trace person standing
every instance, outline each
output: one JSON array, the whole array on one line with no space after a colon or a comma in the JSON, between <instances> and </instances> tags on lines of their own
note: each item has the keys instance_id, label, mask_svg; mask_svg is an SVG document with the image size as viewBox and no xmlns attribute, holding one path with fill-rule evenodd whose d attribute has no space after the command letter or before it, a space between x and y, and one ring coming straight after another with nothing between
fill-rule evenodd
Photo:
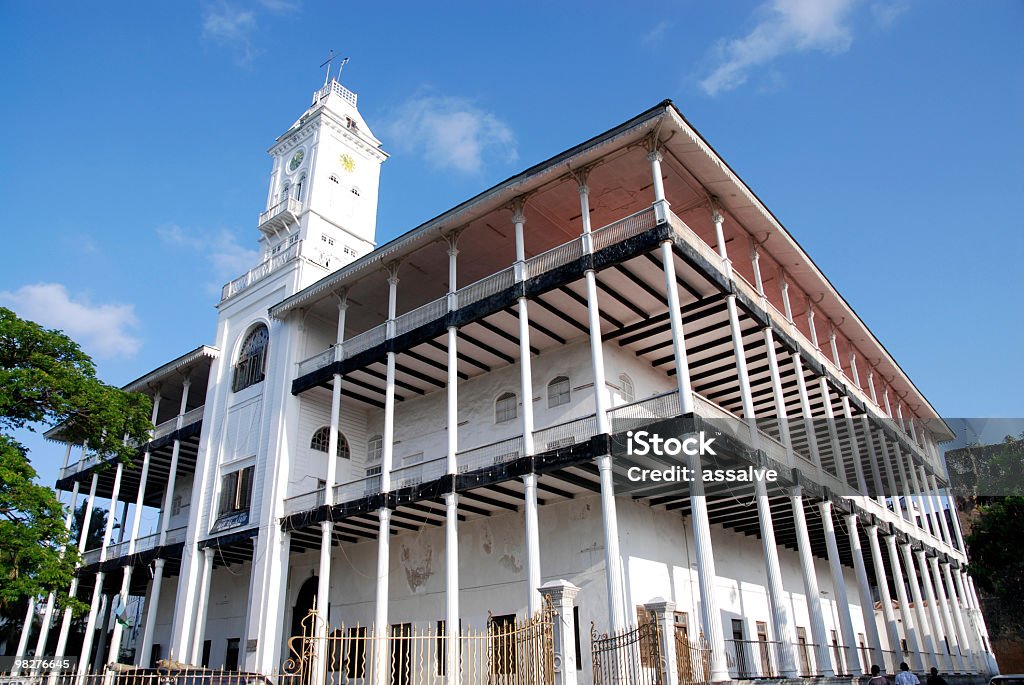
<instances>
[{"instance_id":1,"label":"person standing","mask_svg":"<svg viewBox=\"0 0 1024 685\"><path fill-rule=\"evenodd\" d=\"M909 670L909 665L905 662L901 662L899 666L900 670L896 675L895 681L896 685L921 685L918 676Z\"/></svg>"},{"instance_id":2,"label":"person standing","mask_svg":"<svg viewBox=\"0 0 1024 685\"><path fill-rule=\"evenodd\" d=\"M889 685L887 677L880 674L880 667L876 664L871 666L870 672L872 676L868 682L868 685Z\"/></svg>"},{"instance_id":3,"label":"person standing","mask_svg":"<svg viewBox=\"0 0 1024 685\"><path fill-rule=\"evenodd\" d=\"M932 667L930 670L930 673L926 680L926 685L947 685L947 682L940 676L936 667Z\"/></svg>"}]
</instances>

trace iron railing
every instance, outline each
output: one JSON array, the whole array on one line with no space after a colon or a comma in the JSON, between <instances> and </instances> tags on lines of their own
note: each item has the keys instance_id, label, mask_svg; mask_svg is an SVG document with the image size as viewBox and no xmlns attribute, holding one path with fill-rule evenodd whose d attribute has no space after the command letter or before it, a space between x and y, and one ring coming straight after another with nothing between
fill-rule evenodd
<instances>
[{"instance_id":1,"label":"iron railing","mask_svg":"<svg viewBox=\"0 0 1024 685\"><path fill-rule=\"evenodd\" d=\"M590 439L596 432L596 416L593 414L575 419L533 432L534 448L536 452L541 452L582 443Z\"/></svg>"},{"instance_id":2,"label":"iron railing","mask_svg":"<svg viewBox=\"0 0 1024 685\"><path fill-rule=\"evenodd\" d=\"M524 456L522 434L517 436L460 452L456 455L459 474L514 460Z\"/></svg>"}]
</instances>

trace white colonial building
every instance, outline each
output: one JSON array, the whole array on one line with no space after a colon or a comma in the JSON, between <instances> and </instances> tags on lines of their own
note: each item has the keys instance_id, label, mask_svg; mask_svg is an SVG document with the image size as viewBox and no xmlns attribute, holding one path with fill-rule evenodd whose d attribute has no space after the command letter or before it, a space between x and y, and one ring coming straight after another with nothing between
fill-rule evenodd
<instances>
[{"instance_id":1,"label":"white colonial building","mask_svg":"<svg viewBox=\"0 0 1024 685\"><path fill-rule=\"evenodd\" d=\"M425 682L474 682L451 625L497 639L532 615L554 612L553 671L561 683L604 681L593 660L610 660L609 632L641 650L641 670L654 668L637 625L654 625L667 682L863 673L873 662L891 671L900 661L962 675L995 671L958 524L943 489L948 479L937 445L953 437L932 406L776 218L668 101L510 178L381 246L374 241L380 166L388 157L357 110L356 95L332 79L269 150L273 162L265 211L259 214L260 263L224 287L213 345L200 347L125 386L152 396L154 433L131 467L71 446L57 486L77 504L108 500L111 513L101 548L87 549L72 592L92 606L82 635L42 597L31 611L44 621L42 631L25 631L21 653L81 654L81 668L120 660L148 666L159 658L270 674L280 672L294 634L339 642L343 655L312 654L319 682ZM675 457L628 454L628 430L671 436L703 433L715 439L715 454ZM774 469L777 481L634 482L629 474L677 466L700 469ZM519 653L480 682L509 682L530 656ZM413 634L434 641L426 659L411 660ZM136 619L114 621L131 596L144 598ZM159 528L146 536L139 522L147 508L160 510ZM377 661L361 666L358 644L372 645Z\"/></svg>"}]
</instances>

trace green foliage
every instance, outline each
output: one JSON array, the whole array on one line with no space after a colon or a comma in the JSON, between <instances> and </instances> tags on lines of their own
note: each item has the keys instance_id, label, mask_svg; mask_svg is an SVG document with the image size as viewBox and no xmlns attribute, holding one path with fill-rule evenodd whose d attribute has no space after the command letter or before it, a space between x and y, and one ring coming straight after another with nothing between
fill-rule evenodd
<instances>
[{"instance_id":1,"label":"green foliage","mask_svg":"<svg viewBox=\"0 0 1024 685\"><path fill-rule=\"evenodd\" d=\"M97 380L92 360L67 335L21 319L8 309L0 307L0 614L8 614L30 596L40 597L55 591L60 602L81 609L81 603L70 601L66 595L79 556L64 525L66 514L54 491L35 482L37 474L31 465L25 448L8 434L15 429L35 430L41 424L60 424L59 439L76 444L87 443L91 451L130 463L138 446L149 438L151 404L145 395L126 392Z\"/></svg>"},{"instance_id":2,"label":"green foliage","mask_svg":"<svg viewBox=\"0 0 1024 685\"><path fill-rule=\"evenodd\" d=\"M1006 605L1024 609L1024 546L1021 528L1024 523L1024 496L991 497L978 504L976 516L966 541L970 557L969 571L982 591L997 598Z\"/></svg>"}]
</instances>

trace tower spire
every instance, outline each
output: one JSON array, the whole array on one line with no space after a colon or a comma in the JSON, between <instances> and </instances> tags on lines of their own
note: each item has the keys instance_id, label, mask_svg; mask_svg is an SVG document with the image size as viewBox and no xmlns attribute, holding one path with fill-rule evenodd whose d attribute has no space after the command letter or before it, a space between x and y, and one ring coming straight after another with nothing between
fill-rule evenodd
<instances>
[{"instance_id":1,"label":"tower spire","mask_svg":"<svg viewBox=\"0 0 1024 685\"><path fill-rule=\"evenodd\" d=\"M320 68L327 67L325 75L324 88L328 85L331 79L330 74L333 60L337 57L331 48L328 57L320 66ZM342 70L349 60L349 57L344 57L339 64L336 80L340 79L340 77Z\"/></svg>"}]
</instances>

